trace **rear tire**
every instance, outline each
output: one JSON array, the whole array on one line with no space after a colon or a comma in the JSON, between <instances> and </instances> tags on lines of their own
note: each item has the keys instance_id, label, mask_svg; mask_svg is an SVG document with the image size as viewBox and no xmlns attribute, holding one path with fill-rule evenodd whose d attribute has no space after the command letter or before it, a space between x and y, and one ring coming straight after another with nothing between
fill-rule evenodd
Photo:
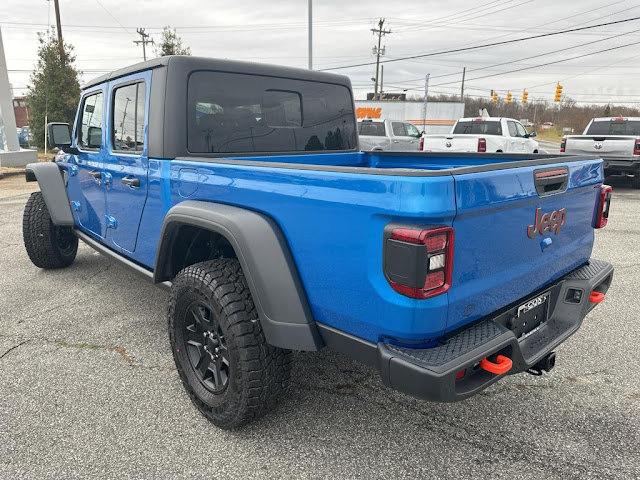
<instances>
[{"instance_id":1,"label":"rear tire","mask_svg":"<svg viewBox=\"0 0 640 480\"><path fill-rule=\"evenodd\" d=\"M74 234L71 227L54 225L41 192L33 192L26 204L23 216L23 240L28 255L33 264L40 268L47 269L63 268L72 264L77 254L78 239Z\"/></svg>"},{"instance_id":2,"label":"rear tire","mask_svg":"<svg viewBox=\"0 0 640 480\"><path fill-rule=\"evenodd\" d=\"M172 283L168 314L169 337L177 369L183 384L193 403L206 418L219 427L225 429L236 428L260 417L274 408L290 384L291 352L269 345L266 341L252 298L239 262L235 259L219 259L198 263L187 267L177 274Z\"/></svg>"},{"instance_id":3,"label":"rear tire","mask_svg":"<svg viewBox=\"0 0 640 480\"><path fill-rule=\"evenodd\" d=\"M640 189L640 173L637 173L632 177L631 182L632 188L636 189Z\"/></svg>"}]
</instances>

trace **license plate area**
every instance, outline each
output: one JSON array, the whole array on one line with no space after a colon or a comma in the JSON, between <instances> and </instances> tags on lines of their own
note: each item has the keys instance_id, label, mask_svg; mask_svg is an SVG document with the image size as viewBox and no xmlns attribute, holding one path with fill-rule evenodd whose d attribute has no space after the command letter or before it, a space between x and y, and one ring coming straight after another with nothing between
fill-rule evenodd
<instances>
[{"instance_id":1,"label":"license plate area","mask_svg":"<svg viewBox=\"0 0 640 480\"><path fill-rule=\"evenodd\" d=\"M525 302L516 308L514 314L510 319L508 326L514 333L517 338L521 340L525 338L531 334L547 321L550 301L550 292L548 291L540 295Z\"/></svg>"}]
</instances>

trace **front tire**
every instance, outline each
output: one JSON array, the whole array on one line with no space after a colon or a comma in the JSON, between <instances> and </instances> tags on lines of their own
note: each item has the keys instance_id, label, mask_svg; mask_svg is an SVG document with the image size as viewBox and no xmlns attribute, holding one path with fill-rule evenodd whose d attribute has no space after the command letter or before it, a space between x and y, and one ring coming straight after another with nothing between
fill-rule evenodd
<instances>
[{"instance_id":1,"label":"front tire","mask_svg":"<svg viewBox=\"0 0 640 480\"><path fill-rule=\"evenodd\" d=\"M23 216L23 240L28 255L33 264L40 268L47 269L63 268L72 264L77 254L78 240L70 227L54 225L51 219L45 202L41 192L33 192L26 204Z\"/></svg>"},{"instance_id":2,"label":"front tire","mask_svg":"<svg viewBox=\"0 0 640 480\"><path fill-rule=\"evenodd\" d=\"M238 427L258 418L274 408L283 392L289 387L291 367L291 352L270 345L266 342L251 295L239 262L235 259L220 259L198 263L187 267L177 274L172 283L168 314L169 337L177 369L183 384L192 401L205 417L220 428L229 429Z\"/></svg>"}]
</instances>

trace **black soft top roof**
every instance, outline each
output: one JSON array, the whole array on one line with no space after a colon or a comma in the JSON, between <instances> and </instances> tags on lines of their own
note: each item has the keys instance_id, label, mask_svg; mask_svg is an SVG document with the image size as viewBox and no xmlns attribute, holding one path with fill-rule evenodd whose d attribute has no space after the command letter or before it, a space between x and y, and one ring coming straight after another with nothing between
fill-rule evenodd
<instances>
[{"instance_id":1,"label":"black soft top roof","mask_svg":"<svg viewBox=\"0 0 640 480\"><path fill-rule=\"evenodd\" d=\"M84 89L121 77L141 71L165 67L171 69L174 64L179 69L196 70L213 70L291 78L341 84L350 87L350 80L345 76L304 69L250 62L202 57L182 56L166 56L131 65L96 78L83 85Z\"/></svg>"}]
</instances>

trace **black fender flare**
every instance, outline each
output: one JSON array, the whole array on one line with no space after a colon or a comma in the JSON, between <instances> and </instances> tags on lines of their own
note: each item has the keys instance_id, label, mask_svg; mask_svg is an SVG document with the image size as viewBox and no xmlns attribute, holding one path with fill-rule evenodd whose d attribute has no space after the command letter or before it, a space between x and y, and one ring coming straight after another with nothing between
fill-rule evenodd
<instances>
[{"instance_id":1,"label":"black fender flare","mask_svg":"<svg viewBox=\"0 0 640 480\"><path fill-rule=\"evenodd\" d=\"M62 172L56 163L50 162L28 164L25 168L26 182L37 181L41 191L52 221L55 225L66 226L74 226L74 219L71 210L64 179Z\"/></svg>"},{"instance_id":2,"label":"black fender flare","mask_svg":"<svg viewBox=\"0 0 640 480\"><path fill-rule=\"evenodd\" d=\"M195 226L215 232L225 237L234 249L245 275L267 342L278 347L297 350L319 350L324 344L311 313L306 294L296 266L283 233L275 221L267 216L254 211L219 203L187 200L180 203L171 208L164 219L155 261L154 282L172 281L172 265L170 258L179 228L184 225Z\"/></svg>"}]
</instances>

